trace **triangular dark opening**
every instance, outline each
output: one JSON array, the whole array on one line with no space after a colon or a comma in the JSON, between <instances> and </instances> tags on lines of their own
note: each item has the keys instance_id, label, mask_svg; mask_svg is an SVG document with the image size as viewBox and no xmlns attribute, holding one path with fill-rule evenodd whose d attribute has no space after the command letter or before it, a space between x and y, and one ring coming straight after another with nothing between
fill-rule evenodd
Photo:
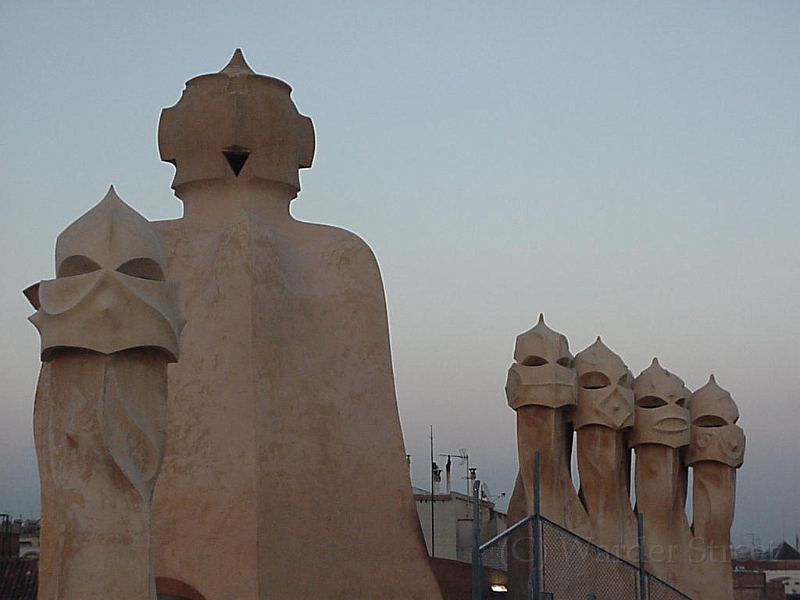
<instances>
[{"instance_id":1,"label":"triangular dark opening","mask_svg":"<svg viewBox=\"0 0 800 600\"><path fill-rule=\"evenodd\" d=\"M246 151L223 151L223 154L227 160L234 174L238 177L249 156L250 152Z\"/></svg>"}]
</instances>

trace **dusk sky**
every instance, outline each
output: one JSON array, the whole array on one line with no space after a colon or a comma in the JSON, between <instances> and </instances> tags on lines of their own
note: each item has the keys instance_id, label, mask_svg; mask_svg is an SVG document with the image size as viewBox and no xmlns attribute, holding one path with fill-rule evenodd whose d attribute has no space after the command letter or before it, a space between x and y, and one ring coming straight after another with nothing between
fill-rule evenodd
<instances>
[{"instance_id":1,"label":"dusk sky","mask_svg":"<svg viewBox=\"0 0 800 600\"><path fill-rule=\"evenodd\" d=\"M415 486L429 488L429 428L434 426L436 454L464 449L493 494L511 493L517 467L514 413L507 405L503 389L516 335L532 327L541 311L550 327L568 336L574 354L600 337L638 375L655 357L694 391L712 374L738 403L748 448L739 474L734 543L793 541L800 530L800 247L800 2L625 2L310 2L100 1L62 2L4 0L0 3L0 168L2 215L2 388L0 392L0 512L34 518L40 511L31 419L38 368L38 333L25 319L33 312L20 290L54 274L53 253L57 233L99 201L112 183L122 199L151 220L179 218L182 207L170 188L174 167L159 160L155 136L161 109L175 104L190 77L220 70L239 46L253 70L289 82L299 111L312 118L318 138L314 166L301 174L303 190L291 207L296 219L341 225L366 239L378 258L385 281L399 408Z\"/></svg>"}]
</instances>

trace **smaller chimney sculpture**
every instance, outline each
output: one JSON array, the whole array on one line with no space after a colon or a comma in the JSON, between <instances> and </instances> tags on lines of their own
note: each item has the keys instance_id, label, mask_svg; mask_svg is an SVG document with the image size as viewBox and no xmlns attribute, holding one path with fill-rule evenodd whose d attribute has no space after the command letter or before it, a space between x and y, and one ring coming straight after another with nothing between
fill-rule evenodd
<instances>
[{"instance_id":1,"label":"smaller chimney sculpture","mask_svg":"<svg viewBox=\"0 0 800 600\"><path fill-rule=\"evenodd\" d=\"M702 598L725 598L725 596L715 596L717 590L727 590L732 588L732 578L730 546L730 529L733 521L736 478L736 469L742 465L745 446L744 432L736 423L739 417L738 408L728 392L717 385L712 374L707 384L693 393L689 405L691 424L690 444L686 456L686 465L693 468L693 498L694 536L690 549L690 559L695 559L702 567L702 575L699 579Z\"/></svg>"},{"instance_id":2,"label":"smaller chimney sculpture","mask_svg":"<svg viewBox=\"0 0 800 600\"><path fill-rule=\"evenodd\" d=\"M630 552L637 547L637 523L630 504L630 453L625 439L634 423L634 408L633 375L620 357L610 350L598 337L596 342L577 354L575 360L578 388L578 403L573 415L573 424L577 434L577 459L581 480L579 495L587 510L594 542L630 560L636 557Z\"/></svg>"},{"instance_id":3,"label":"smaller chimney sculpture","mask_svg":"<svg viewBox=\"0 0 800 600\"><path fill-rule=\"evenodd\" d=\"M167 364L178 359L183 318L179 309L177 283L165 281L166 251L159 235L142 216L122 202L111 187L103 200L59 235L56 246L56 278L33 285L24 292L37 311L30 319L40 332L42 365L34 409L34 430L41 482L42 524L39 600L156 599L151 538L151 500L164 452L166 430Z\"/></svg>"},{"instance_id":4,"label":"smaller chimney sculpture","mask_svg":"<svg viewBox=\"0 0 800 600\"><path fill-rule=\"evenodd\" d=\"M636 402L635 421L630 444L636 451L635 483L637 511L644 515L644 536L649 570L659 577L683 590L688 590L695 578L687 571L688 545L691 539L691 533L685 510L687 473L682 461L682 451L689 443L689 412L687 406L690 393L680 378L663 368L655 357L650 366L637 377L634 384Z\"/></svg>"},{"instance_id":5,"label":"smaller chimney sculpture","mask_svg":"<svg viewBox=\"0 0 800 600\"><path fill-rule=\"evenodd\" d=\"M516 411L519 467L516 483L509 502L508 517L510 522L517 522L532 512L534 504L533 471L533 458L536 451L540 452L540 472L541 484L540 509L542 514L559 525L582 535L589 535L588 518L570 478L570 454L572 431L570 414L576 403L576 377L567 337L548 328L541 313L538 322L532 329L517 336L514 353L514 362L508 371L506 389L509 406ZM514 600L525 598L532 557L530 539L526 531L519 530L511 537L512 556L508 565L509 591Z\"/></svg>"},{"instance_id":6,"label":"smaller chimney sculpture","mask_svg":"<svg viewBox=\"0 0 800 600\"><path fill-rule=\"evenodd\" d=\"M532 512L532 462L535 451L541 455L540 513L545 519L588 540L635 567L639 554L636 513L643 516L645 570L694 600L734 600L729 536L734 513L736 469L742 465L745 442L743 431L736 423L740 414L729 393L717 385L714 378L692 394L680 378L662 367L657 359L635 379L621 358L599 339L571 359L567 338L547 328L541 315L535 328L518 336L506 387L508 403L516 412L520 472L509 506L509 525L518 522ZM545 537L545 589L556 597L597 592L598 582L604 578L609 596L636 588L629 568L606 558L603 568L579 552L562 547ZM521 600L526 597L531 567L531 539L519 530L509 540L509 599ZM689 524L686 512L688 468L693 468L693 524ZM570 458L575 434L580 491L573 487ZM575 561L565 577L563 567L547 567L548 543L552 561ZM635 482L636 508L631 507L631 480ZM596 569L607 569L603 576Z\"/></svg>"},{"instance_id":7,"label":"smaller chimney sculpture","mask_svg":"<svg viewBox=\"0 0 800 600\"><path fill-rule=\"evenodd\" d=\"M524 492L525 504L529 512L533 506L533 450L539 450L541 458L541 479L548 484L542 486L541 513L561 525L575 531L580 531L588 525L588 519L573 486L570 475L570 457L567 436L571 437L570 414L576 403L576 376L566 337L545 325L544 316L540 315L537 326L517 337L514 355L515 362L509 369L506 387L509 405L517 412L517 437L520 462L519 476ZM514 495L521 496L516 489Z\"/></svg>"}]
</instances>

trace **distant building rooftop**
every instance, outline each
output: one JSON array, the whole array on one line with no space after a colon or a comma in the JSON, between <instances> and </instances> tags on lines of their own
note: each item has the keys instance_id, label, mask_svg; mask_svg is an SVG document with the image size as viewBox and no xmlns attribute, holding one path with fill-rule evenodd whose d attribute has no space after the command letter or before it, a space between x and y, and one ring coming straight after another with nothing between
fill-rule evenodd
<instances>
[{"instance_id":1,"label":"distant building rooftop","mask_svg":"<svg viewBox=\"0 0 800 600\"><path fill-rule=\"evenodd\" d=\"M38 588L38 560L29 558L0 558L0 599L27 600L36 600Z\"/></svg>"}]
</instances>

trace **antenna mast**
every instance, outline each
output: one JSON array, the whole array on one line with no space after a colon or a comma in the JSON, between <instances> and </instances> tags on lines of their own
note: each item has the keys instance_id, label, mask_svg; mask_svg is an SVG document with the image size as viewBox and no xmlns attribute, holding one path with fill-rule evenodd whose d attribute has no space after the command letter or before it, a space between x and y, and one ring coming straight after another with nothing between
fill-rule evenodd
<instances>
[{"instance_id":1,"label":"antenna mast","mask_svg":"<svg viewBox=\"0 0 800 600\"><path fill-rule=\"evenodd\" d=\"M434 435L433 424L430 427L430 446L431 478L431 515L430 556L435 557L435 505L434 490L435 468L436 468L434 460Z\"/></svg>"}]
</instances>

